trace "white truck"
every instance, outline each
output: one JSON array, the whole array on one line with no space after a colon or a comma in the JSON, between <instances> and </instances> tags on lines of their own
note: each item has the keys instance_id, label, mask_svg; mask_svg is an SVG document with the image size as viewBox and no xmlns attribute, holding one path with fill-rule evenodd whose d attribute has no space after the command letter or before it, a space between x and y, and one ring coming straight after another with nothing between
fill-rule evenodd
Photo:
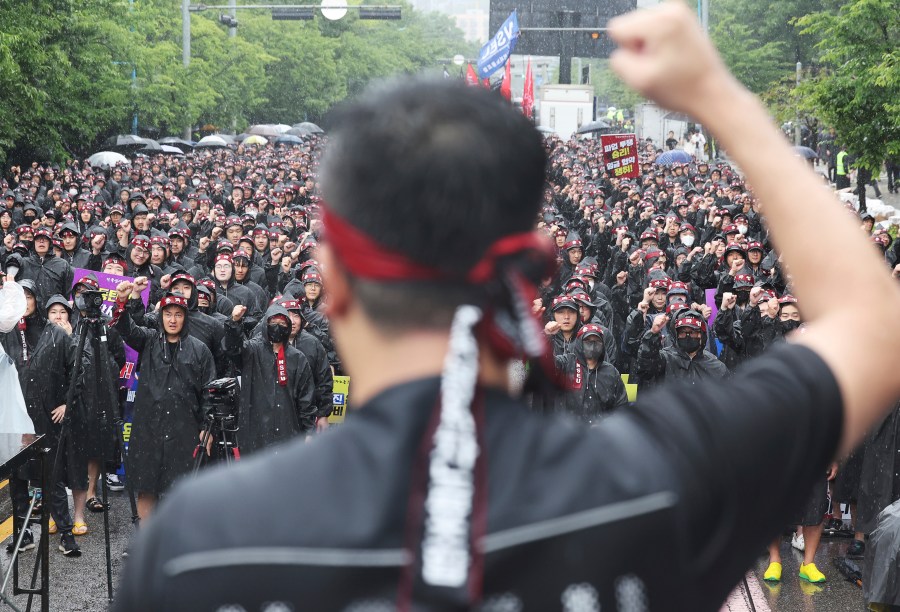
<instances>
[{"instance_id":1,"label":"white truck","mask_svg":"<svg viewBox=\"0 0 900 612\"><path fill-rule=\"evenodd\" d=\"M541 86L539 93L539 121L538 125L557 134L564 139L568 139L584 124L593 121L594 95L593 87L589 85L559 85L551 84Z\"/></svg>"}]
</instances>

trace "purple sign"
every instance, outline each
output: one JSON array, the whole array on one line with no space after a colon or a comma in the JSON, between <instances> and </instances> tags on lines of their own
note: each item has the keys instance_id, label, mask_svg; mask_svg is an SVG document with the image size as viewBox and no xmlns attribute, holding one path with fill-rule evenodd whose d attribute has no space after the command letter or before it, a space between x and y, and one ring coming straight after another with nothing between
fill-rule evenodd
<instances>
[{"instance_id":1,"label":"purple sign","mask_svg":"<svg viewBox=\"0 0 900 612\"><path fill-rule=\"evenodd\" d=\"M717 289L712 288L705 290L706 305L710 308L712 312L708 321L708 329L712 330L718 312L718 308L715 301ZM722 344L716 337L715 341L716 355L721 355L722 349Z\"/></svg>"},{"instance_id":2,"label":"purple sign","mask_svg":"<svg viewBox=\"0 0 900 612\"><path fill-rule=\"evenodd\" d=\"M126 344L124 348L125 352L126 362L120 373L120 387L127 389L127 394L123 414L124 420L124 438L126 445L130 438L130 434L134 400L138 382L138 377L135 366L139 354ZM117 297L116 286L123 281L133 282L134 278L77 268L73 268L73 286L86 276L93 275L98 281L100 289L103 295L103 304L101 308L104 315L111 317ZM150 289L149 285L140 295L145 307L149 304Z\"/></svg>"}]
</instances>

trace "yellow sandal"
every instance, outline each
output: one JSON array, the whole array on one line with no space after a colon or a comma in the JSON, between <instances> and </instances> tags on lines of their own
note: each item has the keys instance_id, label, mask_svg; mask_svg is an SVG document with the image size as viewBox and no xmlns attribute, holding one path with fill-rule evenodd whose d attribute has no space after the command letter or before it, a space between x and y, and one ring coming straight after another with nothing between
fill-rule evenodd
<instances>
[{"instance_id":1,"label":"yellow sandal","mask_svg":"<svg viewBox=\"0 0 900 612\"><path fill-rule=\"evenodd\" d=\"M48 524L48 532L51 536L52 535L57 533L57 526L55 522L52 518L50 518Z\"/></svg>"},{"instance_id":2,"label":"yellow sandal","mask_svg":"<svg viewBox=\"0 0 900 612\"><path fill-rule=\"evenodd\" d=\"M80 536L88 534L88 527L86 523L82 522L75 522L72 531L73 535Z\"/></svg>"}]
</instances>

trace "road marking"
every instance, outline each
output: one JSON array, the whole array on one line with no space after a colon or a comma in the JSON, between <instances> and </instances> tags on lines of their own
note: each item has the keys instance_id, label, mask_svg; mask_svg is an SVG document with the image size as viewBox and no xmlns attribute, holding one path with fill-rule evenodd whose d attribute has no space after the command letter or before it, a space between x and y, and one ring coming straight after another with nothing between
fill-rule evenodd
<instances>
[{"instance_id":1,"label":"road marking","mask_svg":"<svg viewBox=\"0 0 900 612\"><path fill-rule=\"evenodd\" d=\"M749 604L748 597L752 597L753 606L757 612L772 612L767 599L754 572L750 571L746 576L749 593L744 588L743 581L732 591L719 612L750 612L751 608Z\"/></svg>"},{"instance_id":2,"label":"road marking","mask_svg":"<svg viewBox=\"0 0 900 612\"><path fill-rule=\"evenodd\" d=\"M12 517L10 517L4 521L0 525L0 542L6 539L13 533L13 526Z\"/></svg>"},{"instance_id":3,"label":"road marking","mask_svg":"<svg viewBox=\"0 0 900 612\"><path fill-rule=\"evenodd\" d=\"M6 487L9 483L9 481L10 480L6 479L2 481L0 481L0 490L1 490Z\"/></svg>"}]
</instances>

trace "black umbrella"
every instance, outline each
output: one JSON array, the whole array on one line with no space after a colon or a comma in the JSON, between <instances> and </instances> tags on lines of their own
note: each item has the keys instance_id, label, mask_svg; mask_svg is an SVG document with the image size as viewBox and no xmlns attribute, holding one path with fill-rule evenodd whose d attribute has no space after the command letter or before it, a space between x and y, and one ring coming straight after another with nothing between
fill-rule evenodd
<instances>
[{"instance_id":1,"label":"black umbrella","mask_svg":"<svg viewBox=\"0 0 900 612\"><path fill-rule=\"evenodd\" d=\"M609 129L611 126L607 122L600 120L596 120L582 125L577 131L577 133L582 134L597 132Z\"/></svg>"},{"instance_id":2,"label":"black umbrella","mask_svg":"<svg viewBox=\"0 0 900 612\"><path fill-rule=\"evenodd\" d=\"M818 154L812 149L808 147L804 146L794 146L793 149L795 153L808 160L814 159L818 159Z\"/></svg>"},{"instance_id":3,"label":"black umbrella","mask_svg":"<svg viewBox=\"0 0 900 612\"><path fill-rule=\"evenodd\" d=\"M162 147L160 143L154 140L150 139L144 139L145 143L143 147L138 148L137 151L144 153L162 152Z\"/></svg>"},{"instance_id":4,"label":"black umbrella","mask_svg":"<svg viewBox=\"0 0 900 612\"><path fill-rule=\"evenodd\" d=\"M156 146L155 150L159 150L159 144L154 141L135 135L126 134L110 137L105 143L105 149L121 152L125 152L141 150L153 150L152 145ZM145 149L150 145L152 149Z\"/></svg>"},{"instance_id":5,"label":"black umbrella","mask_svg":"<svg viewBox=\"0 0 900 612\"><path fill-rule=\"evenodd\" d=\"M160 145L167 145L176 147L180 149L185 153L189 152L194 148L194 144L192 142L176 137L167 137L161 139L158 141Z\"/></svg>"}]
</instances>

